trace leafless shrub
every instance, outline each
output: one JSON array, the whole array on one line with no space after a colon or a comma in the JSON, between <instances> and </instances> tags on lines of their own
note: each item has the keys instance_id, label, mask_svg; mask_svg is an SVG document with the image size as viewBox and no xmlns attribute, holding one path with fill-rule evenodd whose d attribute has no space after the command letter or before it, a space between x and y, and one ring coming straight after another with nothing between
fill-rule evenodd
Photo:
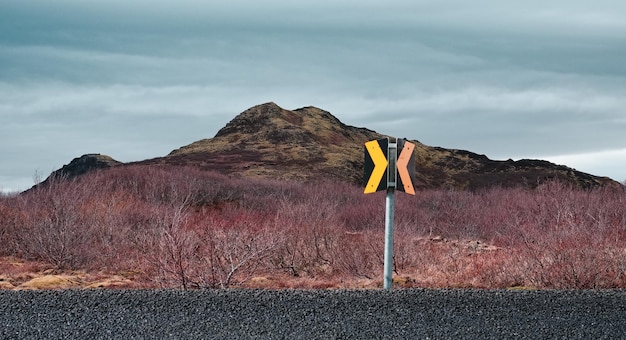
<instances>
[{"instance_id":1,"label":"leafless shrub","mask_svg":"<svg viewBox=\"0 0 626 340\"><path fill-rule=\"evenodd\" d=\"M204 286L225 288L235 285L239 285L250 279L257 271L262 264L264 259L279 245L280 239L269 233L267 229L257 230L255 233L245 232L238 228L221 228L216 230L211 234L204 237L202 241L207 250L208 256L205 261L209 270L209 275L204 275L202 282Z\"/></svg>"},{"instance_id":2,"label":"leafless shrub","mask_svg":"<svg viewBox=\"0 0 626 340\"><path fill-rule=\"evenodd\" d=\"M56 178L26 193L0 199L0 256L15 256L46 262L66 269L138 270L150 284L163 287L202 288L239 286L258 274L296 279L326 281L317 285L368 278L372 280L382 274L384 238L384 195L363 195L361 188L345 184L327 183L308 184L283 181L236 179L191 168L126 166L85 175L77 179ZM515 285L525 285L543 288L626 288L626 191L623 187L579 190L552 181L532 190L517 188L493 188L483 191L423 190L415 196L396 194L396 223L393 268L396 275L410 278L411 284L432 287L479 287L500 288ZM480 249L481 244L493 246L495 250Z\"/></svg>"},{"instance_id":3,"label":"leafless shrub","mask_svg":"<svg viewBox=\"0 0 626 340\"><path fill-rule=\"evenodd\" d=\"M373 279L378 274L382 275L383 265L383 250L384 242L380 242L384 239L382 233L378 233L371 231L364 231L362 232L345 232L339 241L338 247L334 249L333 255L335 259L335 266L346 275L361 278Z\"/></svg>"},{"instance_id":4,"label":"leafless shrub","mask_svg":"<svg viewBox=\"0 0 626 340\"><path fill-rule=\"evenodd\" d=\"M148 259L155 265L157 272L157 277L161 283L178 282L183 289L187 289L193 278L191 277L195 263L194 259L198 255L199 245L199 238L193 230L186 230L185 223L188 215L186 211L187 207L184 203L177 208L169 210L168 213L157 216L153 221L154 225L152 234L153 240L151 240L154 246L147 252Z\"/></svg>"},{"instance_id":5,"label":"leafless shrub","mask_svg":"<svg viewBox=\"0 0 626 340\"><path fill-rule=\"evenodd\" d=\"M334 260L333 253L336 246L337 236L340 232L336 220L338 208L336 202L326 200L318 195L312 195L309 200L301 202L293 202L289 199L281 200L273 222L285 237L280 249L273 258L273 262L280 268L288 270L293 276L299 276L302 271L312 275L321 266L333 265Z\"/></svg>"},{"instance_id":6,"label":"leafless shrub","mask_svg":"<svg viewBox=\"0 0 626 340\"><path fill-rule=\"evenodd\" d=\"M18 253L22 254L26 257L48 262L60 268L74 268L79 265L85 264L91 260L88 250L92 241L90 233L91 225L85 222L88 215L82 210L83 204L88 198L89 190L75 181L70 181L63 178L52 178L46 186L41 186L27 196L29 212L21 228L16 230L16 245Z\"/></svg>"}]
</instances>

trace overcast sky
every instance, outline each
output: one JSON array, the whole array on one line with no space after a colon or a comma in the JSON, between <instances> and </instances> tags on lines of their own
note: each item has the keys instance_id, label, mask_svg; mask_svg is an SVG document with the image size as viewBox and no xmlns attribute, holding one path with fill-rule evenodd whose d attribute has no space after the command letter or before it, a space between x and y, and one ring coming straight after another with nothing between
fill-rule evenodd
<instances>
[{"instance_id":1,"label":"overcast sky","mask_svg":"<svg viewBox=\"0 0 626 340\"><path fill-rule=\"evenodd\" d=\"M271 101L289 110L312 105L328 111L348 125L370 128L381 133L414 139L428 145L469 150L496 159L539 158L624 182L626 176L626 2L621 0L492 1L392 0L238 1L6 0L0 1L0 189L7 191L30 188L34 176L45 176L85 153L102 153L125 162L162 156L179 147L210 136L248 107Z\"/></svg>"}]
</instances>

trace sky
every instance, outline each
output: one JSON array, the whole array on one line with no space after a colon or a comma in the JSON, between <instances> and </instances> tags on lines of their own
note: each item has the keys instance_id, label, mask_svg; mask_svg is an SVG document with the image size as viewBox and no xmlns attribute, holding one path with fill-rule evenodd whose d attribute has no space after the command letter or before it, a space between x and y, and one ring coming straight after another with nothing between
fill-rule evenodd
<instances>
[{"instance_id":1,"label":"sky","mask_svg":"<svg viewBox=\"0 0 626 340\"><path fill-rule=\"evenodd\" d=\"M468 150L499 160L531 158L548 160L594 174L626 182L626 2L619 0L525 0L390 0L386 1L310 0L291 1L107 0L1 0L0 5L0 189L5 192L24 190L81 154L102 153L124 162L160 157L186 144L212 136L236 115L253 106L271 101L288 110L312 105L330 112L345 124L372 129L380 133L417 140L427 145Z\"/></svg>"}]
</instances>

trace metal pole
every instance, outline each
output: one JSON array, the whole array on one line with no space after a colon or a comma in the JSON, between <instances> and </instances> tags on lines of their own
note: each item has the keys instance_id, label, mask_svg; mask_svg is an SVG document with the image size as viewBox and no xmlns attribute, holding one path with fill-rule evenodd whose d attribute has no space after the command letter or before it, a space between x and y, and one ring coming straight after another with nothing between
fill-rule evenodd
<instances>
[{"instance_id":1,"label":"metal pole","mask_svg":"<svg viewBox=\"0 0 626 340\"><path fill-rule=\"evenodd\" d=\"M395 188L391 187L387 189L386 202L385 227L385 238L384 261L384 283L383 288L390 291L392 287L392 269L393 247L393 239L394 217L394 194Z\"/></svg>"}]
</instances>

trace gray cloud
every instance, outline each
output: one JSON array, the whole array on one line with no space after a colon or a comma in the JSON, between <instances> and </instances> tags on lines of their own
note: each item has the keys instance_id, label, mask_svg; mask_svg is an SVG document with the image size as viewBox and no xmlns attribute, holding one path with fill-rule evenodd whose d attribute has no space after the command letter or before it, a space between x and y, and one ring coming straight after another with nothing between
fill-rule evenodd
<instances>
[{"instance_id":1,"label":"gray cloud","mask_svg":"<svg viewBox=\"0 0 626 340\"><path fill-rule=\"evenodd\" d=\"M626 149L625 122L626 65L622 60L626 52L626 5L618 1L524 1L390 1L304 1L291 3L238 1L222 3L186 0L172 4L143 1L7 1L0 6L0 157L5 161L0 166L2 188L21 187L36 169L46 173L85 152L102 152L124 161L160 156L182 145L211 136L233 116L251 106L271 100L292 109L312 104L329 111L348 124L371 128L384 133L418 139L426 144L466 149L496 158L547 157L583 165L582 171L595 172L594 168L621 181L626 178L623 168L613 156ZM592 163L575 160L590 159L599 154Z\"/></svg>"}]
</instances>

